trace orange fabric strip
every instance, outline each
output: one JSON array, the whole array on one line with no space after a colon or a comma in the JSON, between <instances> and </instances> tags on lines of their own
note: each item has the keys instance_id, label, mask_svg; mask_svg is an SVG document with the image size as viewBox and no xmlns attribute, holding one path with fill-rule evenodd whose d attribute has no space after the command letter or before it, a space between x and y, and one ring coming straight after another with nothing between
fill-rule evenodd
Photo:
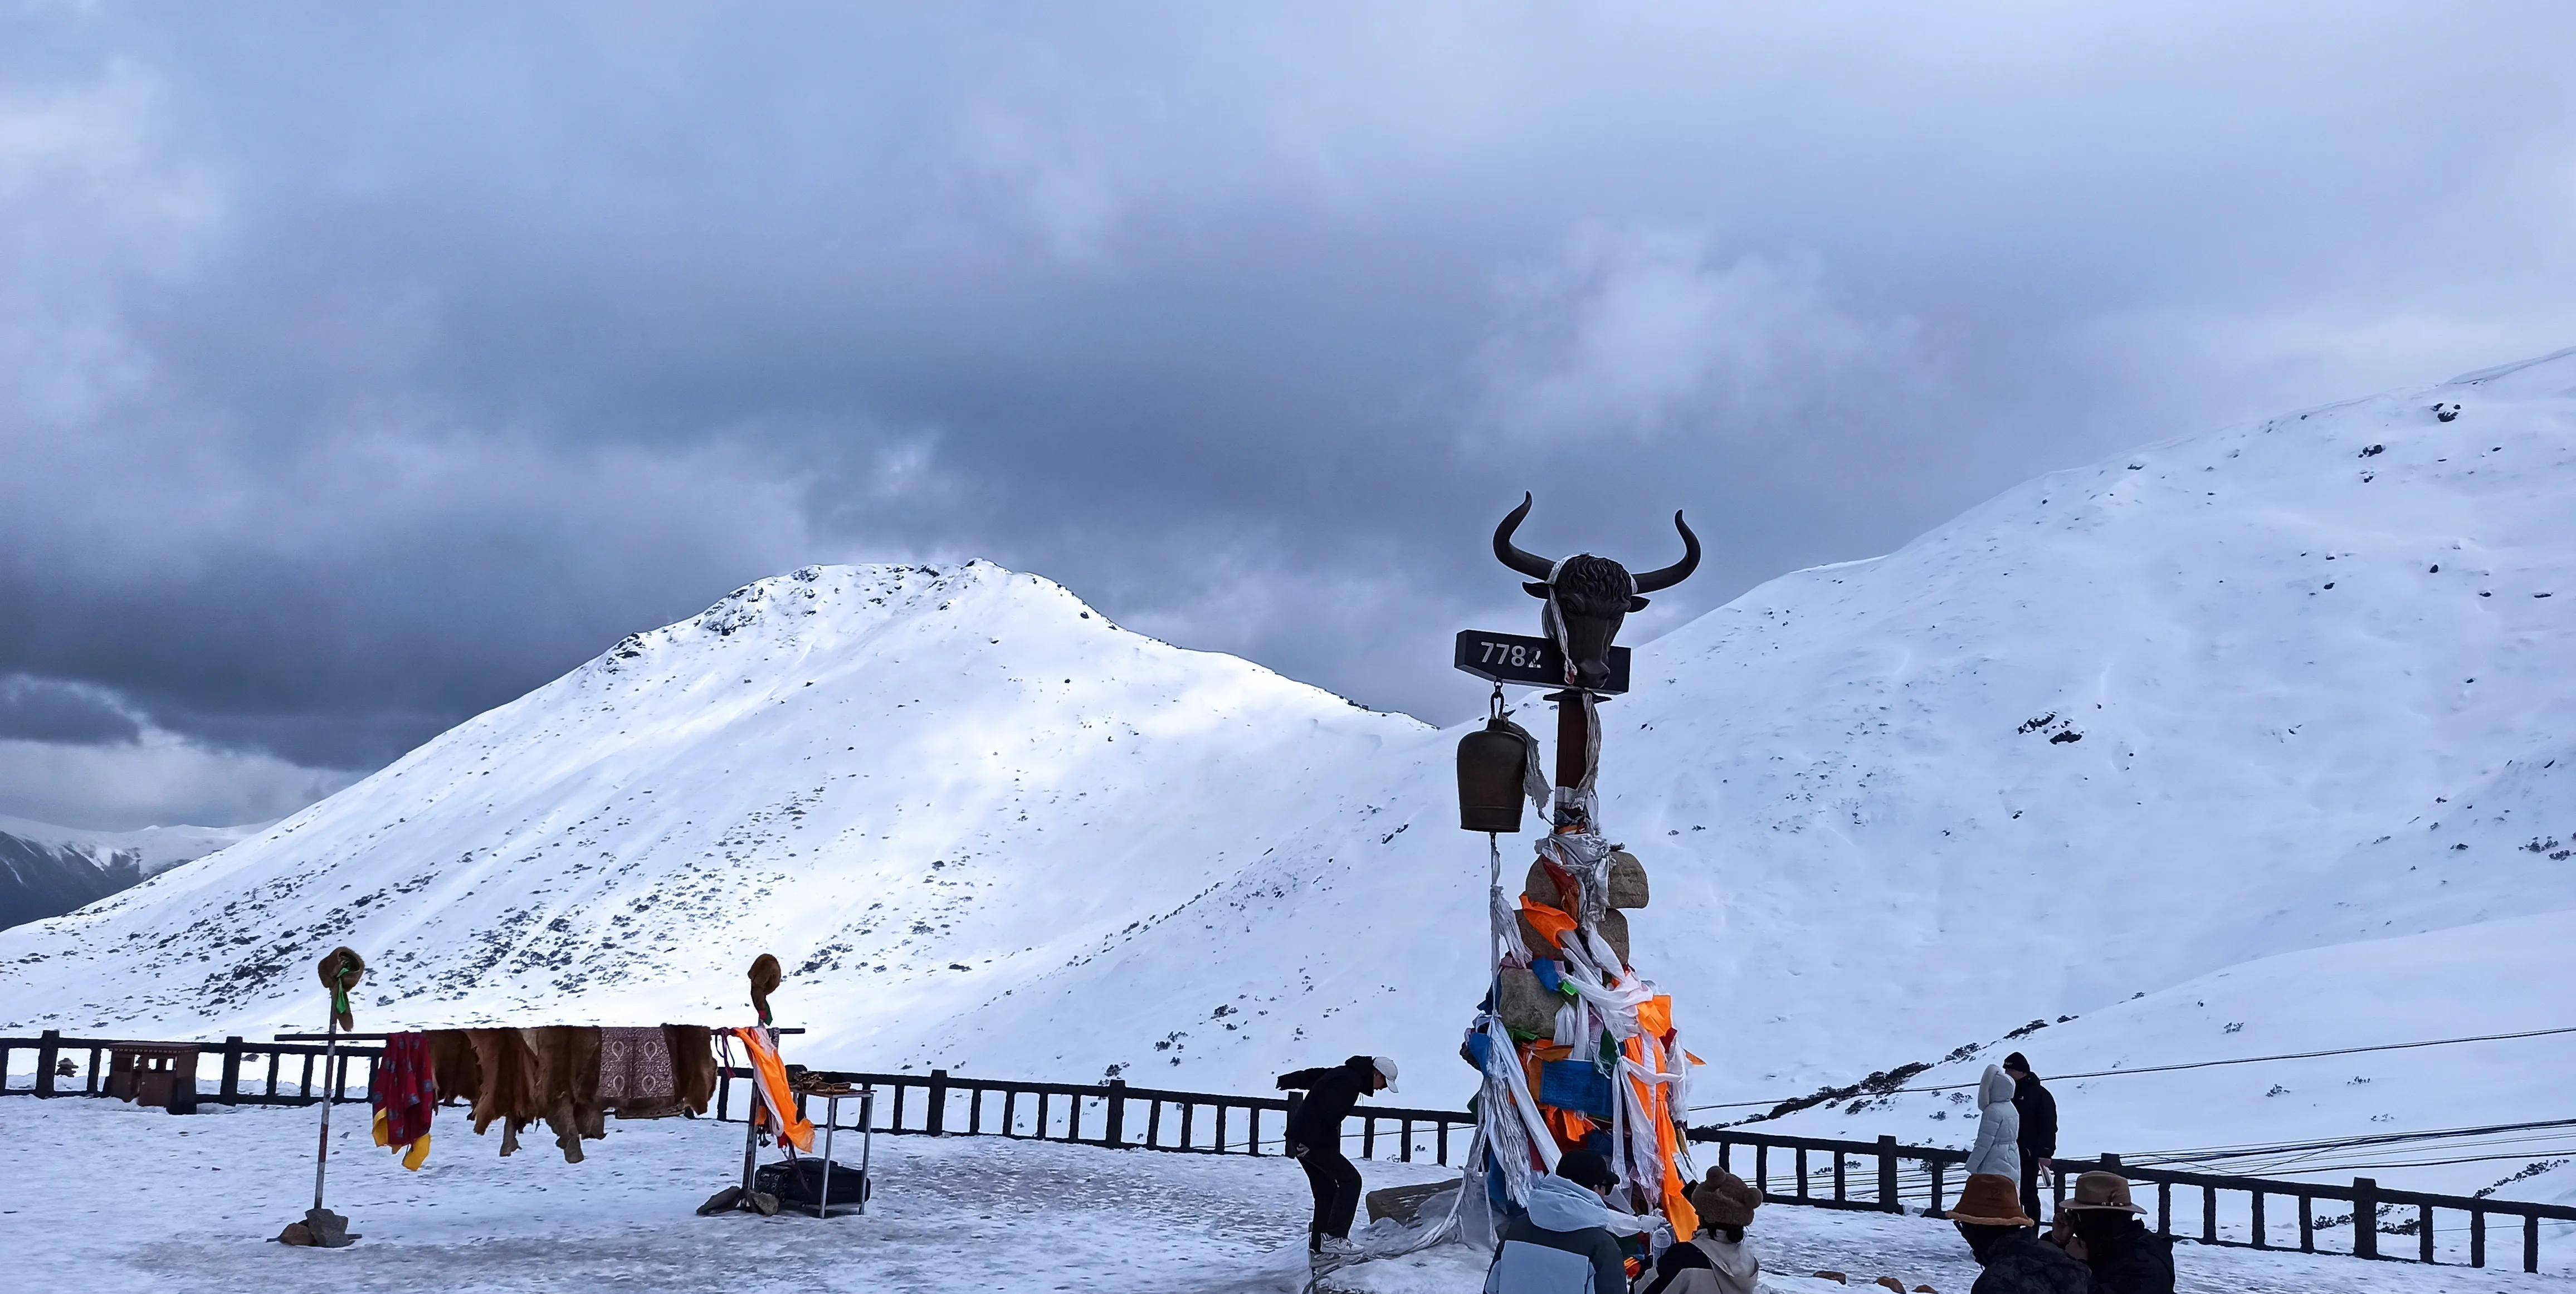
<instances>
[{"instance_id":1,"label":"orange fabric strip","mask_svg":"<svg viewBox=\"0 0 2576 1294\"><path fill-rule=\"evenodd\" d=\"M1562 947L1562 936L1577 929L1577 920L1563 910L1536 902L1522 895L1522 912L1533 928L1548 940L1552 947Z\"/></svg>"},{"instance_id":2,"label":"orange fabric strip","mask_svg":"<svg viewBox=\"0 0 2576 1294\"><path fill-rule=\"evenodd\" d=\"M786 1124L778 1133L800 1152L811 1152L814 1132L811 1123L796 1113L795 1100L787 1080L782 1059L764 1029L738 1028L729 1031L745 1045L754 1066L761 1095L767 1099L758 1108L763 1116L774 1115Z\"/></svg>"}]
</instances>

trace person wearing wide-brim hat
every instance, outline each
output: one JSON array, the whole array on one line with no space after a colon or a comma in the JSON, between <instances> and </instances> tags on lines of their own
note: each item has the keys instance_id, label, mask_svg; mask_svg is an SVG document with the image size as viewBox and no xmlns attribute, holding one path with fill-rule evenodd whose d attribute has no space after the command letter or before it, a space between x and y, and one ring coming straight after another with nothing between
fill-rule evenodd
<instances>
[{"instance_id":1,"label":"person wearing wide-brim hat","mask_svg":"<svg viewBox=\"0 0 2576 1294\"><path fill-rule=\"evenodd\" d=\"M2121 1175L2104 1170L2082 1173L2061 1213L2066 1252L2088 1266L2096 1282L2096 1289L2112 1294L2173 1294L2176 1280L2171 1238L2148 1231L2140 1217L2145 1212L2132 1201L2131 1184Z\"/></svg>"},{"instance_id":2,"label":"person wearing wide-brim hat","mask_svg":"<svg viewBox=\"0 0 2576 1294\"><path fill-rule=\"evenodd\" d=\"M1711 1169L1704 1180L1690 1189L1687 1198L1700 1220L1699 1234L1673 1243L1658 1257L1653 1275L1643 1278L1639 1294L1757 1294L1760 1267L1758 1258L1745 1242L1745 1232L1762 1200L1759 1190L1724 1169Z\"/></svg>"},{"instance_id":3,"label":"person wearing wide-brim hat","mask_svg":"<svg viewBox=\"0 0 2576 1294\"><path fill-rule=\"evenodd\" d=\"M2093 1275L2083 1262L2037 1236L2032 1222L2021 1210L2017 1184L2009 1174L1972 1173L1948 1214L1983 1269L1970 1294L2092 1294Z\"/></svg>"}]
</instances>

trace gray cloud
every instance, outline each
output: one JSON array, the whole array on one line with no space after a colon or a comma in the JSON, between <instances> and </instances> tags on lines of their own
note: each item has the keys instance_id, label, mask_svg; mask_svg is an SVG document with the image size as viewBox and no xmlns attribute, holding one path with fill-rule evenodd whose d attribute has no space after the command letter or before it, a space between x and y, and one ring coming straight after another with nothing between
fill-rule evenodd
<instances>
[{"instance_id":1,"label":"gray cloud","mask_svg":"<svg viewBox=\"0 0 2576 1294\"><path fill-rule=\"evenodd\" d=\"M104 691L186 744L310 769L359 770L744 581L810 561L986 557L1060 578L1131 627L1252 657L1375 705L1448 718L1475 704L1442 645L1460 622L1522 625L1531 610L1480 539L1524 487L1540 494L1529 543L1663 560L1675 507L1711 542L1707 572L1638 618L1639 640L1784 568L1881 552L2020 477L2198 427L2556 348L2576 333L2576 150L2561 59L2576 19L2563 5L2312 5L2035 13L2022 5L1848 21L1829 12L1570 12L1546 6L1229 10L527 6L16 9L0 27L0 671ZM241 784L264 815L284 785L264 763Z\"/></svg>"},{"instance_id":2,"label":"gray cloud","mask_svg":"<svg viewBox=\"0 0 2576 1294\"><path fill-rule=\"evenodd\" d=\"M142 726L102 689L19 675L0 675L0 739L85 745L132 743L140 737Z\"/></svg>"}]
</instances>

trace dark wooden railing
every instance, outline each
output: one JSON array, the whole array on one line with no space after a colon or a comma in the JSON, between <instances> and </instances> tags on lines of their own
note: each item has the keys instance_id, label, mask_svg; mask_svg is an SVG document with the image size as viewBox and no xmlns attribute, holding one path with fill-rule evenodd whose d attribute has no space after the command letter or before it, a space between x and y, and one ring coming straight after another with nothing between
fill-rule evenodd
<instances>
[{"instance_id":1,"label":"dark wooden railing","mask_svg":"<svg viewBox=\"0 0 2576 1294\"><path fill-rule=\"evenodd\" d=\"M304 1105L320 1102L327 1091L336 1102L366 1101L383 1048L364 1044L341 1044L332 1073L317 1073L324 1067L325 1044L251 1042L233 1035L219 1043L156 1043L152 1045L192 1045L200 1048L199 1078L200 1098L227 1104ZM48 1096L100 1095L109 1049L147 1040L66 1038L49 1029L36 1037L0 1037L0 1094ZM34 1081L29 1087L10 1086L8 1076L13 1054L32 1051L37 1061ZM62 1059L86 1052L86 1063L78 1063L82 1087L76 1092L64 1087L56 1071ZM221 1065L210 1090L206 1070L210 1061Z\"/></svg>"},{"instance_id":2,"label":"dark wooden railing","mask_svg":"<svg viewBox=\"0 0 2576 1294\"><path fill-rule=\"evenodd\" d=\"M1298 1098L1241 1096L1132 1086L1117 1078L1091 1085L965 1078L936 1069L925 1074L813 1071L818 1079L876 1088L873 1131L893 1134L988 1135L1102 1146L1216 1154L1274 1155L1284 1153L1286 1128ZM1446 1166L1471 1143L1475 1120L1465 1112L1374 1106L1353 1110L1359 1130L1344 1133L1360 1157L1377 1158L1380 1141L1389 1141L1395 1159L1413 1163L1418 1153ZM748 1110L750 1070L722 1068L713 1112L718 1119L737 1120ZM814 1118L814 1100L800 1102L800 1117ZM855 1114L855 1103L843 1098L844 1114Z\"/></svg>"},{"instance_id":3,"label":"dark wooden railing","mask_svg":"<svg viewBox=\"0 0 2576 1294\"><path fill-rule=\"evenodd\" d=\"M2070 1177L2095 1166L2124 1175L2158 1232L2203 1244L2433 1263L2444 1260L2440 1234L2466 1232L2465 1247L2453 1242L2451 1261L2485 1268L2495 1232L2519 1242L2522 1271L2539 1271L2544 1224L2576 1225L2576 1207L2384 1188L2368 1177L2346 1185L2212 1174L2139 1164L2104 1154L2093 1160L2058 1157L2055 1199L2062 1206ZM1296 1098L1232 1095L1131 1086L1120 1079L1081 1085L964 1078L936 1069L925 1074L813 1071L822 1080L876 1089L872 1106L842 1100L845 1118L869 1108L873 1131L890 1134L995 1136L1096 1146L1208 1154L1279 1155ZM1774 1203L1942 1217L1957 1188L1967 1152L1949 1148L1762 1133L1733 1128L1694 1128L1689 1140L1716 1147L1718 1165L1739 1173ZM235 1036L201 1046L200 1098L228 1104L302 1105L366 1099L381 1048L362 1044L341 1046L336 1074L318 1074L326 1048L310 1043L252 1043ZM107 1051L123 1040L67 1038L49 1030L38 1037L0 1037L0 1095L98 1095ZM1389 1142L1395 1159L1449 1164L1471 1146L1475 1120L1466 1112L1367 1105L1354 1110L1345 1149L1373 1160ZM751 1070L721 1067L713 1117L736 1122L748 1114ZM32 1086L8 1084L10 1061L19 1052L33 1052L37 1063ZM86 1052L78 1092L61 1084L55 1072L62 1057ZM204 1060L220 1059L219 1078L206 1082ZM800 1097L800 1113L813 1118L821 1101ZM2273 1216L2271 1202L2288 1202L2289 1214ZM2318 1201L2345 1209L2321 1217Z\"/></svg>"},{"instance_id":4,"label":"dark wooden railing","mask_svg":"<svg viewBox=\"0 0 2576 1294\"><path fill-rule=\"evenodd\" d=\"M2117 1154L2090 1159L2057 1157L2054 1199L2061 1208L2072 1176L2097 1168L2122 1174L2143 1206L2153 1186L2148 1216L2157 1232L2215 1246L2341 1253L2363 1258L2440 1262L2438 1214L2454 1215L2453 1232L2466 1231L2465 1265L2485 1268L2495 1219L2519 1233L2522 1271L2539 1271L2542 1223L2576 1224L2576 1208L2541 1203L2396 1190L2361 1177L2346 1185L2213 1174L2123 1163ZM1945 1204L1954 1197L1966 1151L1898 1144L1891 1136L1869 1141L1763 1134L1727 1128L1697 1128L1690 1139L1718 1146L1717 1162L1755 1185L1768 1201L1831 1208L1945 1216ZM2266 1206L2275 1199L2290 1202L2293 1216L2273 1217ZM2319 1217L2319 1200L2350 1206L2339 1215ZM2320 1245L2348 1229L2347 1247ZM2390 1246L2391 1236L2413 1238L2412 1245ZM2176 1211L2178 1190L2185 1208L2198 1216Z\"/></svg>"}]
</instances>

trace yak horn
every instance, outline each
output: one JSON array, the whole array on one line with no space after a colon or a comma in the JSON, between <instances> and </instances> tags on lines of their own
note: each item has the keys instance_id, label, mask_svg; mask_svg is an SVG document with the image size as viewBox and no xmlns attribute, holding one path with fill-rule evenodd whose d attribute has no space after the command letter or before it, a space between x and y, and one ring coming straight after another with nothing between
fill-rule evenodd
<instances>
[{"instance_id":1,"label":"yak horn","mask_svg":"<svg viewBox=\"0 0 2576 1294\"><path fill-rule=\"evenodd\" d=\"M1701 558L1701 544L1683 520L1682 513L1677 511L1673 521L1687 548L1684 557L1674 565L1654 571L1636 574L1633 578L1636 592L1640 595L1668 588L1679 583L1693 573ZM1503 540L1498 536L1498 550Z\"/></svg>"},{"instance_id":2,"label":"yak horn","mask_svg":"<svg viewBox=\"0 0 2576 1294\"><path fill-rule=\"evenodd\" d=\"M1495 533L1493 544L1495 555L1503 565L1534 580L1545 581L1550 579L1555 563L1520 549L1511 543L1511 537L1532 507L1532 498L1526 491L1523 502L1506 516ZM1693 558L1697 554L1694 545Z\"/></svg>"}]
</instances>

